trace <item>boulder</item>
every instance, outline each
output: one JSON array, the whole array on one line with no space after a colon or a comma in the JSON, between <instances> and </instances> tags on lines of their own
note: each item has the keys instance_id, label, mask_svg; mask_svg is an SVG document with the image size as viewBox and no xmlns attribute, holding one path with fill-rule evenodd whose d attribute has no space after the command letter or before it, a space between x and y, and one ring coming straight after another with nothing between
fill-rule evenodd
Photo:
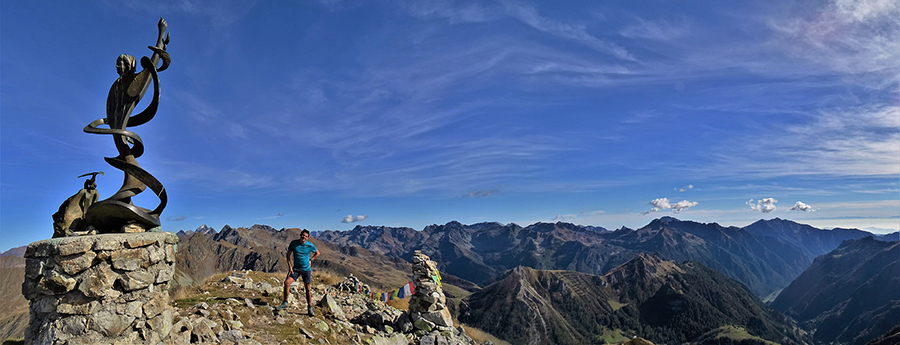
<instances>
[{"instance_id":1,"label":"boulder","mask_svg":"<svg viewBox=\"0 0 900 345\"><path fill-rule=\"evenodd\" d=\"M326 313L329 313L339 320L347 320L346 316L342 309L330 294L325 294L325 296L318 302L318 306L324 308Z\"/></svg>"},{"instance_id":2,"label":"boulder","mask_svg":"<svg viewBox=\"0 0 900 345\"><path fill-rule=\"evenodd\" d=\"M408 338L402 333L394 333L388 336L386 335L375 335L372 339L373 345L407 345L409 342Z\"/></svg>"}]
</instances>

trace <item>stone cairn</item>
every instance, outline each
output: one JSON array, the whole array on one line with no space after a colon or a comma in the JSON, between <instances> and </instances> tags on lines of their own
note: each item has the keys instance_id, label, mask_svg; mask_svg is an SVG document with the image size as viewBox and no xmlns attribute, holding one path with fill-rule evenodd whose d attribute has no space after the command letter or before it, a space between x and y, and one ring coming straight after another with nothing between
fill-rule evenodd
<instances>
[{"instance_id":1,"label":"stone cairn","mask_svg":"<svg viewBox=\"0 0 900 345\"><path fill-rule=\"evenodd\" d=\"M31 243L26 250L26 276L21 291L30 302L30 320L24 339L27 344L157 344L167 337L172 327L174 308L170 305L168 285L174 274L176 235L169 232L147 232L128 234L106 234L55 238Z\"/></svg>"},{"instance_id":2,"label":"stone cairn","mask_svg":"<svg viewBox=\"0 0 900 345\"><path fill-rule=\"evenodd\" d=\"M436 263L420 251L416 250L412 258L414 279L416 287L414 293L409 302L409 313L415 329L430 331L434 329L441 331L451 331L453 327L452 317L446 304L446 298L442 290Z\"/></svg>"},{"instance_id":3,"label":"stone cairn","mask_svg":"<svg viewBox=\"0 0 900 345\"><path fill-rule=\"evenodd\" d=\"M476 341L467 336L463 327L453 328L453 323L440 282L440 276L435 262L417 250L412 258L414 279L416 286L414 294L410 297L408 311L401 311L378 301L365 298L343 298L344 306L326 307L323 302L330 297L325 296L320 304L326 311L324 315L338 314L327 310L346 308L349 312L341 312L349 317L351 323L360 326L359 331L374 335L373 340L374 344L404 345L408 344L425 345L477 345ZM351 287L355 287L360 281L356 277L350 276L345 281L334 286L339 291L354 291ZM489 339L483 345L492 345Z\"/></svg>"}]
</instances>

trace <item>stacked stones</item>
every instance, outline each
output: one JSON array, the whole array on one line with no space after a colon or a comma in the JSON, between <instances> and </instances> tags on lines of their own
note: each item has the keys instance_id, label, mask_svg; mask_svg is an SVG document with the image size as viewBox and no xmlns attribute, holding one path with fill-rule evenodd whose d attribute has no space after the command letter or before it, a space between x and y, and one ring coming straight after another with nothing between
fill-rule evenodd
<instances>
[{"instance_id":1,"label":"stacked stones","mask_svg":"<svg viewBox=\"0 0 900 345\"><path fill-rule=\"evenodd\" d=\"M361 286L368 289L368 285L364 284L356 277L351 273L345 280L337 284L336 287L339 291L344 292L344 291L351 292L357 292L357 286Z\"/></svg>"},{"instance_id":2,"label":"stacked stones","mask_svg":"<svg viewBox=\"0 0 900 345\"><path fill-rule=\"evenodd\" d=\"M174 274L176 234L167 232L147 232L126 234L107 234L56 238L31 243L26 250L26 275L21 292L30 302L30 319L24 341L29 344L157 344L167 336L172 326L173 310L169 303L168 284Z\"/></svg>"},{"instance_id":3,"label":"stacked stones","mask_svg":"<svg viewBox=\"0 0 900 345\"><path fill-rule=\"evenodd\" d=\"M415 328L420 330L429 331L434 329L442 331L451 331L453 326L452 317L446 304L446 299L441 287L436 263L416 249L412 258L414 276L416 287L415 291L409 302L409 313Z\"/></svg>"}]
</instances>

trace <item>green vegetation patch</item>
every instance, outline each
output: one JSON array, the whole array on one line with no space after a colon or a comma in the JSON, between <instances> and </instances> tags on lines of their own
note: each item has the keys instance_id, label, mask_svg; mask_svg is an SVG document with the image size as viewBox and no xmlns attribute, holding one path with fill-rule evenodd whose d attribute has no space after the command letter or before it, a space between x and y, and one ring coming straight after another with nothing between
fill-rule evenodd
<instances>
[{"instance_id":1,"label":"green vegetation patch","mask_svg":"<svg viewBox=\"0 0 900 345\"><path fill-rule=\"evenodd\" d=\"M778 345L778 343L772 342L753 335L746 331L744 328L731 325L725 325L711 331L700 337L702 343L720 343L726 339L735 342L747 341L748 340L756 343L770 345Z\"/></svg>"},{"instance_id":2,"label":"green vegetation patch","mask_svg":"<svg viewBox=\"0 0 900 345\"><path fill-rule=\"evenodd\" d=\"M618 301L610 299L609 298L608 302L613 311L616 311L627 305L627 303L622 303Z\"/></svg>"},{"instance_id":3,"label":"green vegetation patch","mask_svg":"<svg viewBox=\"0 0 900 345\"><path fill-rule=\"evenodd\" d=\"M602 334L594 338L595 341L600 342L607 344L620 344L628 341L631 338L624 336L620 330L610 330L606 329L608 330L604 330Z\"/></svg>"}]
</instances>

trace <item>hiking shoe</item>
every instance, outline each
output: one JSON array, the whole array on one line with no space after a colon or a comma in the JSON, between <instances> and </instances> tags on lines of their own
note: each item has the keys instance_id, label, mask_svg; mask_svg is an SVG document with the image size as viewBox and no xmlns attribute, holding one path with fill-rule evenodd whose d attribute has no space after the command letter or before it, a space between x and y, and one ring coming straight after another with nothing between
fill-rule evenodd
<instances>
[{"instance_id":1,"label":"hiking shoe","mask_svg":"<svg viewBox=\"0 0 900 345\"><path fill-rule=\"evenodd\" d=\"M287 301L284 301L284 302L276 308L279 310L281 310L288 307L289 305Z\"/></svg>"},{"instance_id":2,"label":"hiking shoe","mask_svg":"<svg viewBox=\"0 0 900 345\"><path fill-rule=\"evenodd\" d=\"M314 307L309 306L308 308L308 312L309 316L315 316L315 314L313 308Z\"/></svg>"}]
</instances>

